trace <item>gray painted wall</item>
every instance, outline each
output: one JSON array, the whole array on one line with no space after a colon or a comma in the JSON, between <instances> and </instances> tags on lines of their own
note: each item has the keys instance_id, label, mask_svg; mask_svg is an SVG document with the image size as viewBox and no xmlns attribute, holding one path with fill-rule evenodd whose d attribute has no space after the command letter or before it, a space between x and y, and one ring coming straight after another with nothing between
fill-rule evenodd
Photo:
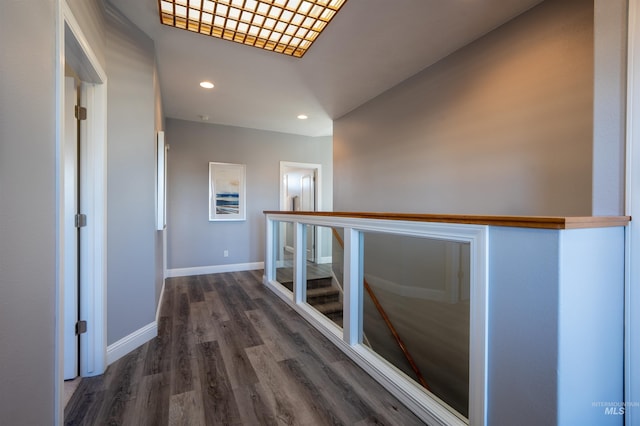
<instances>
[{"instance_id":1,"label":"gray painted wall","mask_svg":"<svg viewBox=\"0 0 640 426\"><path fill-rule=\"evenodd\" d=\"M424 212L431 213L552 215L589 215L591 210L593 115L593 2L586 0L563 0L545 2L334 122L334 181L334 206L335 210Z\"/></svg>"},{"instance_id":2,"label":"gray painted wall","mask_svg":"<svg viewBox=\"0 0 640 426\"><path fill-rule=\"evenodd\" d=\"M314 138L274 132L169 119L166 124L166 139L170 147L168 158L168 269L260 262L264 260L264 210L279 210L279 175L280 161L315 163L322 164L323 190L323 210L332 210L332 142L330 137ZM247 220L242 222L209 222L207 202L208 196L208 162L238 163L246 165L246 178ZM229 257L223 257L223 250L229 250Z\"/></svg>"},{"instance_id":3,"label":"gray painted wall","mask_svg":"<svg viewBox=\"0 0 640 426\"><path fill-rule=\"evenodd\" d=\"M155 136L157 124L154 46L152 40L116 12L110 11L108 18L106 49L108 84L108 133L107 186L108 190L107 213L107 239L108 243L107 260L107 341L111 344L153 322L155 318L158 282L159 278L156 268L158 244L162 243L155 230L156 152L156 141Z\"/></svg>"},{"instance_id":4,"label":"gray painted wall","mask_svg":"<svg viewBox=\"0 0 640 426\"><path fill-rule=\"evenodd\" d=\"M627 0L594 0L594 62L595 66L594 95L594 135L593 158L593 215L623 215L625 198L624 192L625 166L626 124L627 16Z\"/></svg>"},{"instance_id":5,"label":"gray painted wall","mask_svg":"<svg viewBox=\"0 0 640 426\"><path fill-rule=\"evenodd\" d=\"M57 203L55 192L56 181L55 60L55 4L54 0L0 1L0 111L0 396L0 425L47 425L55 418L54 391L56 384L54 379L56 331L56 247Z\"/></svg>"}]
</instances>

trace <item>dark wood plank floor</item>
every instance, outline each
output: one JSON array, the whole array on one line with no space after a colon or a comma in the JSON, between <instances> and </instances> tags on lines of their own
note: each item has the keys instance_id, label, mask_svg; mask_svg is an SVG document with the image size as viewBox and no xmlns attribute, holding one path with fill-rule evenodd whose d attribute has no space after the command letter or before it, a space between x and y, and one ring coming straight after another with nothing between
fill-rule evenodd
<instances>
[{"instance_id":1,"label":"dark wood plank floor","mask_svg":"<svg viewBox=\"0 0 640 426\"><path fill-rule=\"evenodd\" d=\"M103 376L83 379L65 410L65 425L270 425L367 425L374 424L397 425L418 425L423 423L285 304L261 284L262 270L167 279L159 323L159 336L111 365Z\"/></svg>"}]
</instances>

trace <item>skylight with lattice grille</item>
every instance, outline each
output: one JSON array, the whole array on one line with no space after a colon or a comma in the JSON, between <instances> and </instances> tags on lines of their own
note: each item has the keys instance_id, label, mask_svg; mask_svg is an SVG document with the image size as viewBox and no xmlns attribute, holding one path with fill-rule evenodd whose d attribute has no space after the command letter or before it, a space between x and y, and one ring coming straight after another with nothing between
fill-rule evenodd
<instances>
[{"instance_id":1,"label":"skylight with lattice grille","mask_svg":"<svg viewBox=\"0 0 640 426\"><path fill-rule=\"evenodd\" d=\"M203 34L301 58L347 0L163 0L159 0L160 19L163 24Z\"/></svg>"}]
</instances>

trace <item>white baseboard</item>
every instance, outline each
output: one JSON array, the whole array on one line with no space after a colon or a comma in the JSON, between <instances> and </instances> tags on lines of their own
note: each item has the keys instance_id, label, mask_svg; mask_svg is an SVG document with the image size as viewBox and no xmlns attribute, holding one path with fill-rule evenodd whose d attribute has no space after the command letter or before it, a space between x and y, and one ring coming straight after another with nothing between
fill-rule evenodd
<instances>
[{"instance_id":1,"label":"white baseboard","mask_svg":"<svg viewBox=\"0 0 640 426\"><path fill-rule=\"evenodd\" d=\"M220 265L204 266L198 267L167 269L167 278L173 277L177 277L209 274L218 273L234 272L264 269L264 262L255 262L251 263L234 264Z\"/></svg>"},{"instance_id":2,"label":"white baseboard","mask_svg":"<svg viewBox=\"0 0 640 426\"><path fill-rule=\"evenodd\" d=\"M145 343L157 336L158 329L157 328L157 323L155 321L139 329L127 336L108 346L106 351L107 365L109 365L126 355Z\"/></svg>"},{"instance_id":3,"label":"white baseboard","mask_svg":"<svg viewBox=\"0 0 640 426\"><path fill-rule=\"evenodd\" d=\"M163 279L163 282L160 295L159 297L157 306L156 311L156 323L158 323L163 299L164 295L166 280L167 279Z\"/></svg>"}]
</instances>

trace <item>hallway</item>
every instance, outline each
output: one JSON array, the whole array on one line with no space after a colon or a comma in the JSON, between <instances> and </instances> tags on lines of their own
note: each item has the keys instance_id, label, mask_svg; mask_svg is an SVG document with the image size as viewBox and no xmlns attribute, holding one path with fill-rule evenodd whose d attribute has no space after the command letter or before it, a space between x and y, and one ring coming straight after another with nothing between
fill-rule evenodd
<instances>
[{"instance_id":1,"label":"hallway","mask_svg":"<svg viewBox=\"0 0 640 426\"><path fill-rule=\"evenodd\" d=\"M418 425L423 423L319 333L261 284L262 270L167 279L160 313L158 337L111 365L103 376L83 379L65 411L65 425L115 424L120 425L212 425L216 424L257 425L288 424L294 425L353 424Z\"/></svg>"}]
</instances>

